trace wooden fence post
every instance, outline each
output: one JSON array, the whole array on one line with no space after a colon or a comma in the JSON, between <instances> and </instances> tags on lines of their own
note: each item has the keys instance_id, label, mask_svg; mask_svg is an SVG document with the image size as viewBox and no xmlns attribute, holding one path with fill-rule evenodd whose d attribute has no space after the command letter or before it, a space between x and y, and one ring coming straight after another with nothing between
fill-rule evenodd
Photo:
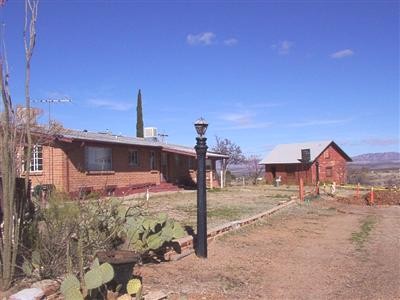
<instances>
[{"instance_id":1,"label":"wooden fence post","mask_svg":"<svg viewBox=\"0 0 400 300\"><path fill-rule=\"evenodd\" d=\"M371 187L370 196L370 205L374 205L374 189L375 188Z\"/></svg>"},{"instance_id":2,"label":"wooden fence post","mask_svg":"<svg viewBox=\"0 0 400 300\"><path fill-rule=\"evenodd\" d=\"M305 201L304 200L304 187L303 180L301 177L299 180L299 197L301 202Z\"/></svg>"}]
</instances>

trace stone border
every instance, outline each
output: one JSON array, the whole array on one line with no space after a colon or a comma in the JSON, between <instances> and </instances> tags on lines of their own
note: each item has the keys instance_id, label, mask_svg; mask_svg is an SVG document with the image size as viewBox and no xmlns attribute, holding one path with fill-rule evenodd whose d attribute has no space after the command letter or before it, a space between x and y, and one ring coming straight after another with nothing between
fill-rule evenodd
<instances>
[{"instance_id":1,"label":"stone border","mask_svg":"<svg viewBox=\"0 0 400 300\"><path fill-rule=\"evenodd\" d=\"M231 231L236 230L242 227L253 223L263 218L272 214L281 209L296 203L297 197L291 197L291 200L278 205L266 211L252 216L244 219L239 220L226 223L222 225L216 227L208 231L207 236L207 240L210 241L214 240L215 238L224 234ZM181 250L180 254L172 250L164 254L164 259L168 261L170 260L175 261L183 258L194 253L193 242L193 236L186 236L179 239L173 240L174 243L178 243Z\"/></svg>"}]
</instances>

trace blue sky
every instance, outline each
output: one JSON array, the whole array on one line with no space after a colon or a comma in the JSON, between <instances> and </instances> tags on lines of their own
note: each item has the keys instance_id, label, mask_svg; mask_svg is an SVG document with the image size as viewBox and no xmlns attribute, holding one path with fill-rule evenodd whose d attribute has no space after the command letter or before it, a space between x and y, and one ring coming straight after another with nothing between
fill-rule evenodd
<instances>
[{"instance_id":1,"label":"blue sky","mask_svg":"<svg viewBox=\"0 0 400 300\"><path fill-rule=\"evenodd\" d=\"M240 145L244 153L264 156L275 144L319 140L335 140L350 155L372 152L399 151L399 1L288 1L282 2L260 1L112 1L40 1L37 43L32 61L31 99L71 98L72 104L57 104L52 106L52 117L68 128L102 131L106 129L127 135L135 135L137 90L142 90L144 120L145 126L158 128L159 132L168 134L167 142L191 146L195 143L194 121L201 116L209 122L208 138L210 147L214 144L215 135L228 138ZM11 76L11 92L15 103L22 103L24 98L24 52L22 35L24 15L23 1L9 1L0 12L0 17L5 25L5 36ZM42 119L46 123L48 107L39 103L44 112Z\"/></svg>"}]
</instances>

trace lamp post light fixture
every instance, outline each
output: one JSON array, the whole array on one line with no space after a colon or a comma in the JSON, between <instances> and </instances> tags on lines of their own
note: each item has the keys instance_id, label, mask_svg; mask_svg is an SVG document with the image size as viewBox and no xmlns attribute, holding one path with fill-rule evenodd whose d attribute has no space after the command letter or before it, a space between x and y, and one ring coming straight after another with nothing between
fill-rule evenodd
<instances>
[{"instance_id":1,"label":"lamp post light fixture","mask_svg":"<svg viewBox=\"0 0 400 300\"><path fill-rule=\"evenodd\" d=\"M198 135L196 138L197 143L195 147L197 158L198 165L197 170L197 228L196 253L197 256L203 258L207 258L207 217L206 194L206 155L208 147L207 148L206 141L207 140L204 136L208 126L208 124L203 118L199 118L194 124L196 131Z\"/></svg>"}]
</instances>

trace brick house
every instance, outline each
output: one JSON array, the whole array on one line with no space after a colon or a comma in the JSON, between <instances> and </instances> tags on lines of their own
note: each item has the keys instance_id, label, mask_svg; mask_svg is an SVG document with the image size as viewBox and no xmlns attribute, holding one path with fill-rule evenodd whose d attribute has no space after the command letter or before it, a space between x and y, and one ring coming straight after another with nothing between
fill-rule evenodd
<instances>
[{"instance_id":1,"label":"brick house","mask_svg":"<svg viewBox=\"0 0 400 300\"><path fill-rule=\"evenodd\" d=\"M58 190L73 194L85 191L108 191L109 194L124 195L136 192L151 185L154 190L157 186L180 185L188 186L196 184L196 173L197 167L196 154L193 148L162 143L154 139L126 137L109 133L97 133L67 129L63 129L58 133L35 146L32 152L31 173L32 186L44 184L52 184ZM216 161L228 157L217 153L207 152L207 182L209 187L218 185L215 169Z\"/></svg>"},{"instance_id":2,"label":"brick house","mask_svg":"<svg viewBox=\"0 0 400 300\"><path fill-rule=\"evenodd\" d=\"M314 142L291 144L279 144L259 163L265 165L265 177L267 183L272 183L280 177L282 184L298 184L300 176L303 179L305 184L316 184L317 164L319 172L319 182L334 182L341 184L346 182L347 174L347 163L352 161L350 157L333 141L322 141L320 142ZM306 150L309 149L310 158L309 163L302 163L302 150Z\"/></svg>"}]
</instances>

